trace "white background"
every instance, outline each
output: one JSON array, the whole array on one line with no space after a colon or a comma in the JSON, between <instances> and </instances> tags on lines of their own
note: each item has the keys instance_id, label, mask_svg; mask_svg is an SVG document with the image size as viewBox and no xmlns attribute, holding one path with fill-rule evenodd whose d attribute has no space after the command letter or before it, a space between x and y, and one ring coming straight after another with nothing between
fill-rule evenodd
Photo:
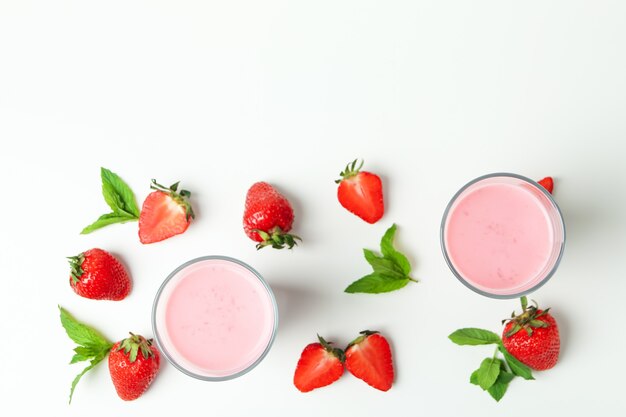
<instances>
[{"instance_id":1,"label":"white background","mask_svg":"<svg viewBox=\"0 0 626 417\"><path fill-rule=\"evenodd\" d=\"M622 1L232 1L0 1L0 176L3 187L0 222L0 316L1 334L0 409L24 415L29 411L70 416L128 415L132 412L221 416L378 414L463 415L615 415L626 410L623 388L625 335L623 321L626 185L626 3ZM493 350L488 347L457 347L446 336L458 327L477 326L500 332L500 320L517 308L517 300L496 301L472 293L453 278L440 253L438 233L442 211L452 194L469 179L493 171L510 171L538 179L550 174L556 178L555 197L564 212L568 235L564 259L555 277L531 297L552 308L562 333L562 355L554 370L536 373L536 381L515 380L499 405L468 380L470 374ZM231 382L211 383L190 379L166 363L148 393L130 404L117 398L105 363L82 379L71 406L67 405L70 383L82 365L68 365L73 346L59 324L57 303L116 341L130 330L151 336L150 309L157 287L172 269L191 258L212 253L238 257L258 269L275 289L281 316L279 333L270 354L253 372ZM136 224L115 225L83 237L78 231L108 210L100 194L100 166L119 173L135 191L139 205L148 193L151 177L168 184L178 180L191 192L197 219L185 234L151 246L139 244ZM319 333L343 346L365 328L382 330L392 343L397 374L393 389L382 394L348 374L331 386L303 395L290 382L301 349ZM245 191L256 180L268 180L291 199L296 215L295 231L305 242L293 251L256 251L241 229ZM70 290L65 256L98 246L119 255L132 274L135 289L123 302L101 302L80 298ZM387 295L347 295L341 290L369 270L360 248L376 249L382 232L394 222L398 223L397 246L408 254L420 283ZM346 163L359 156L383 178L387 209L382 221L370 226L338 206L334 179Z\"/></svg>"}]
</instances>

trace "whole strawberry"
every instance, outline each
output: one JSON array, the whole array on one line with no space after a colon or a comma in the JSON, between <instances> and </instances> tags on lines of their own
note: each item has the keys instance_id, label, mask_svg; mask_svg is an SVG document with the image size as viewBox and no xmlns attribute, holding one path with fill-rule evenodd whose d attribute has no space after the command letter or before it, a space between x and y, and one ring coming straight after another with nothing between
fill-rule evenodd
<instances>
[{"instance_id":1,"label":"whole strawberry","mask_svg":"<svg viewBox=\"0 0 626 417\"><path fill-rule=\"evenodd\" d=\"M356 377L364 381L371 386L382 391L388 391L392 386L394 378L394 371L391 350L388 342L378 331L372 331L366 330L361 332L361 335L349 344L345 351L345 364L347 369Z\"/></svg>"},{"instance_id":2,"label":"whole strawberry","mask_svg":"<svg viewBox=\"0 0 626 417\"><path fill-rule=\"evenodd\" d=\"M255 246L259 249L269 246L279 250L286 246L290 249L297 244L296 240L302 240L297 236L288 234L292 227L294 219L293 210L288 200L267 182L257 182L251 186L246 195L243 223L244 230L248 237L254 241L260 242Z\"/></svg>"},{"instance_id":3,"label":"whole strawberry","mask_svg":"<svg viewBox=\"0 0 626 417\"><path fill-rule=\"evenodd\" d=\"M507 323L503 330L502 341L507 351L521 362L535 370L546 370L555 366L558 360L560 349L560 340L558 327L556 321L549 313L550 308L542 310L536 305L528 307L526 297L521 297L522 313L516 316L513 312L510 319L502 321Z\"/></svg>"},{"instance_id":4,"label":"whole strawberry","mask_svg":"<svg viewBox=\"0 0 626 417\"><path fill-rule=\"evenodd\" d=\"M329 385L339 379L344 374L344 353L341 349L332 347L331 344L318 335L319 343L312 343L306 346L302 352L295 371L294 378L294 384L299 391L303 392L308 392L321 387Z\"/></svg>"},{"instance_id":5,"label":"whole strawberry","mask_svg":"<svg viewBox=\"0 0 626 417\"><path fill-rule=\"evenodd\" d=\"M118 395L122 399L127 401L134 400L141 396L148 388L156 376L158 372L160 364L160 356L156 347L152 345L152 341L146 339L142 336L130 333L130 337L122 340L114 344L109 353L109 367L110 375Z\"/></svg>"},{"instance_id":6,"label":"whole strawberry","mask_svg":"<svg viewBox=\"0 0 626 417\"><path fill-rule=\"evenodd\" d=\"M347 165L344 170L340 173L341 179L334 181L339 184L337 193L338 199L342 206L365 221L371 224L375 223L384 215L384 204L383 197L382 182L379 176L373 173L361 170L363 162L356 168L357 159Z\"/></svg>"},{"instance_id":7,"label":"whole strawberry","mask_svg":"<svg viewBox=\"0 0 626 417\"><path fill-rule=\"evenodd\" d=\"M111 254L101 249L94 248L72 257L68 257L71 268L69 283L73 290L79 295L86 298L100 300L113 300L118 301L123 299L129 294L132 285L129 275L123 265Z\"/></svg>"},{"instance_id":8,"label":"whole strawberry","mask_svg":"<svg viewBox=\"0 0 626 417\"><path fill-rule=\"evenodd\" d=\"M142 207L139 217L139 236L141 243L146 244L158 242L169 238L176 235L184 233L195 216L191 205L188 200L191 195L190 191L184 190L178 191L179 181L169 187L165 187L159 184L153 179L151 189L155 190L148 195L144 201Z\"/></svg>"}]
</instances>

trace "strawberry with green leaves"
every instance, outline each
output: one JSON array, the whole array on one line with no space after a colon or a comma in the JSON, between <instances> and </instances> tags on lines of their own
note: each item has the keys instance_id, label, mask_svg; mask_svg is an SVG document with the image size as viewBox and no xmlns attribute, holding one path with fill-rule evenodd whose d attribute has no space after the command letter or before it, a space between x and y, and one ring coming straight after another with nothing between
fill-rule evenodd
<instances>
[{"instance_id":1,"label":"strawberry with green leaves","mask_svg":"<svg viewBox=\"0 0 626 417\"><path fill-rule=\"evenodd\" d=\"M120 398L126 401L134 400L141 396L149 387L158 373L160 362L160 355L156 347L152 344L152 340L148 340L141 336L130 333L130 337L122 340L114 344L111 349L109 355L109 369L112 380L117 393Z\"/></svg>"},{"instance_id":2,"label":"strawberry with green leaves","mask_svg":"<svg viewBox=\"0 0 626 417\"><path fill-rule=\"evenodd\" d=\"M169 187L165 187L159 184L153 179L150 188L155 190L148 195L143 203L139 220L139 236L141 243L146 244L158 242L183 233L187 230L192 220L195 216L191 205L188 200L191 195L190 191L184 190L178 191L179 182L174 183Z\"/></svg>"},{"instance_id":3,"label":"strawberry with green leaves","mask_svg":"<svg viewBox=\"0 0 626 417\"><path fill-rule=\"evenodd\" d=\"M517 315L513 312L510 319L504 320L506 324L503 331L502 338L505 349L521 362L535 370L546 370L554 367L558 360L560 349L560 340L557 322L549 312L550 308L543 310L539 309L537 305L528 306L526 297L521 297L522 313Z\"/></svg>"},{"instance_id":4,"label":"strawberry with green leaves","mask_svg":"<svg viewBox=\"0 0 626 417\"><path fill-rule=\"evenodd\" d=\"M118 175L105 168L101 168L102 192L105 201L113 212L102 215L94 222L82 230L81 234L86 234L115 223L125 223L131 221L139 221L139 238L142 244L155 243L185 232L195 216L189 200L191 193L186 190L178 191L179 181L167 188L161 185L153 179L150 188L154 190L144 200L141 211L138 208L133 191Z\"/></svg>"},{"instance_id":5,"label":"strawberry with green leaves","mask_svg":"<svg viewBox=\"0 0 626 417\"><path fill-rule=\"evenodd\" d=\"M258 242L255 248L260 249L269 246L276 249L288 248L292 249L300 238L288 233L292 227L294 219L294 213L290 202L270 184L265 182L257 182L250 187L246 195L243 219L243 227L246 234L251 240Z\"/></svg>"},{"instance_id":6,"label":"strawberry with green leaves","mask_svg":"<svg viewBox=\"0 0 626 417\"><path fill-rule=\"evenodd\" d=\"M129 274L119 260L106 251L98 248L94 248L81 253L78 256L68 257L71 269L69 282L72 289L79 295L86 298L100 300L111 300L118 301L124 299L129 293L132 286Z\"/></svg>"},{"instance_id":7,"label":"strawberry with green leaves","mask_svg":"<svg viewBox=\"0 0 626 417\"><path fill-rule=\"evenodd\" d=\"M394 223L385 233L381 240L380 246L381 250L381 256L368 249L363 249L365 258L372 268L373 272L359 279L348 286L344 291L348 293L371 293L373 294L394 291L404 287L410 282L419 282L410 276L411 266L406 256L394 248L393 243L394 238L397 227Z\"/></svg>"},{"instance_id":8,"label":"strawberry with green leaves","mask_svg":"<svg viewBox=\"0 0 626 417\"><path fill-rule=\"evenodd\" d=\"M394 372L392 356L390 346L386 338L376 331L365 330L361 332L361 335L351 342L345 350L345 364L348 371L374 388L383 391L388 391L392 386L394 378Z\"/></svg>"},{"instance_id":9,"label":"strawberry with green leaves","mask_svg":"<svg viewBox=\"0 0 626 417\"><path fill-rule=\"evenodd\" d=\"M119 397L125 400L134 400L143 394L151 384L158 372L160 363L160 354L152 344L151 340L147 340L141 336L137 336L131 333L131 337L114 344L110 342L95 329L78 321L63 308L59 306L61 323L67 334L78 346L73 349L75 353L70 362L72 364L87 360L90 364L75 377L71 385L69 400L71 404L74 391L82 376L101 362L109 354L109 368L111 377Z\"/></svg>"},{"instance_id":10,"label":"strawberry with green leaves","mask_svg":"<svg viewBox=\"0 0 626 417\"><path fill-rule=\"evenodd\" d=\"M377 222L384 214L384 206L382 182L379 176L373 173L365 171L361 171L364 161L357 167L357 159L348 164L340 174L341 178L335 181L339 186L337 192L337 197L341 205L349 211L368 223L372 224Z\"/></svg>"},{"instance_id":11,"label":"strawberry with green leaves","mask_svg":"<svg viewBox=\"0 0 626 417\"><path fill-rule=\"evenodd\" d=\"M331 384L340 378L344 372L344 366L345 354L341 349L332 347L332 342L328 342L318 334L318 342L307 345L302 352L296 367L293 381L296 388L302 392L308 392Z\"/></svg>"},{"instance_id":12,"label":"strawberry with green leaves","mask_svg":"<svg viewBox=\"0 0 626 417\"><path fill-rule=\"evenodd\" d=\"M560 346L560 342L557 324L553 317L548 313L549 309L541 310L536 305L528 307L527 298L521 296L522 312L519 316L513 313L510 319L502 321L507 322L503 331L502 338L490 331L476 328L462 328L449 335L450 340L459 345L496 345L493 356L484 359L478 369L471 374L470 383L477 385L487 392L498 402L503 397L511 381L517 376L527 380L534 379L531 369L538 370L544 370L552 368L557 363Z\"/></svg>"}]
</instances>

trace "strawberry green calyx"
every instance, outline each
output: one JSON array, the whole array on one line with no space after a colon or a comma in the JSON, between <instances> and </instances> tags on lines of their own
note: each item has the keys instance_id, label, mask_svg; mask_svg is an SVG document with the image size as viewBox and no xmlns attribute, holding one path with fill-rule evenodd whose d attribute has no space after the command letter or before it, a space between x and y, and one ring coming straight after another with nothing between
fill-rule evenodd
<instances>
[{"instance_id":1,"label":"strawberry green calyx","mask_svg":"<svg viewBox=\"0 0 626 417\"><path fill-rule=\"evenodd\" d=\"M545 315L549 312L550 308L544 310L540 310L536 302L533 300L534 305L528 306L527 298L524 296L520 298L522 309L522 313L516 316L514 311L511 315L511 318L502 320L502 324L509 322L515 323L506 334L506 337L511 337L519 331L523 329L527 332L528 336L532 336L534 328L544 328L549 327L548 323L542 320L538 320L540 317Z\"/></svg>"},{"instance_id":2,"label":"strawberry green calyx","mask_svg":"<svg viewBox=\"0 0 626 417\"><path fill-rule=\"evenodd\" d=\"M79 255L70 257L66 257L68 258L71 269L70 273L72 278L72 283L76 285L79 281L79 278L83 275L84 271L82 268L82 265L84 261L84 253L80 253Z\"/></svg>"},{"instance_id":3,"label":"strawberry green calyx","mask_svg":"<svg viewBox=\"0 0 626 417\"><path fill-rule=\"evenodd\" d=\"M270 246L275 249L281 249L286 246L289 250L290 249L297 245L297 240L302 241L302 239L298 236L287 233L284 232L280 227L276 226L269 231L269 233L259 229L254 229L253 231L259 234L262 239L263 240L256 245L257 251L265 247Z\"/></svg>"},{"instance_id":4,"label":"strawberry green calyx","mask_svg":"<svg viewBox=\"0 0 626 417\"><path fill-rule=\"evenodd\" d=\"M130 363L134 363L137 358L138 352L142 352L141 353L145 359L147 359L154 355L151 349L152 343L152 339L146 339L140 335L136 335L129 331L130 337L125 339L121 340L117 349L118 351L123 349L125 354L129 355L129 359Z\"/></svg>"},{"instance_id":5,"label":"strawberry green calyx","mask_svg":"<svg viewBox=\"0 0 626 417\"><path fill-rule=\"evenodd\" d=\"M188 200L192 194L187 190L182 190L178 191L179 181L173 184L169 188L157 183L155 179L152 178L150 188L159 191L163 192L167 194L175 201L180 205L185 208L186 216L186 220L196 218L191 205Z\"/></svg>"},{"instance_id":6,"label":"strawberry green calyx","mask_svg":"<svg viewBox=\"0 0 626 417\"><path fill-rule=\"evenodd\" d=\"M341 183L342 180L348 179L357 175L362 167L364 163L364 160L361 160L361 162L357 168L356 166L358 159L356 159L350 163L348 163L343 171L339 174L342 177L336 181L335 179L335 183Z\"/></svg>"},{"instance_id":7,"label":"strawberry green calyx","mask_svg":"<svg viewBox=\"0 0 626 417\"><path fill-rule=\"evenodd\" d=\"M328 342L322 337L318 334L317 336L320 343L326 351L330 353L337 358L343 363L345 362L345 352L341 349L332 346L332 342Z\"/></svg>"},{"instance_id":8,"label":"strawberry green calyx","mask_svg":"<svg viewBox=\"0 0 626 417\"><path fill-rule=\"evenodd\" d=\"M350 342L346 348L346 350L352 346L357 345L367 338L368 336L379 333L379 331L375 331L365 330L360 332L360 336L359 336L351 342Z\"/></svg>"}]
</instances>

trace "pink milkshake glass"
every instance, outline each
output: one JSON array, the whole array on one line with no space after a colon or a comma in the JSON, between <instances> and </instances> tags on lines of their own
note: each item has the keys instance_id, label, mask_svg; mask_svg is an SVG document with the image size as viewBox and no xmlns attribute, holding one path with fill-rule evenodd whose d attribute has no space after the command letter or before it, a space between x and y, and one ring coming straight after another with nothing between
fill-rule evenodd
<instances>
[{"instance_id":1,"label":"pink milkshake glass","mask_svg":"<svg viewBox=\"0 0 626 417\"><path fill-rule=\"evenodd\" d=\"M534 181L519 175L507 173L493 173L474 179L461 188L453 197L446 208L442 219L440 235L444 258L454 275L467 287L480 294L494 298L514 298L531 293L546 283L555 272L563 254L565 239L565 225L559 208L549 192Z\"/></svg>"},{"instance_id":2,"label":"pink milkshake glass","mask_svg":"<svg viewBox=\"0 0 626 417\"><path fill-rule=\"evenodd\" d=\"M259 273L242 261L222 256L207 256L191 260L176 268L165 280L156 294L152 312L152 326L157 346L170 363L185 374L202 380L219 381L236 378L248 372L261 362L271 348L278 325L278 309L272 290Z\"/></svg>"}]
</instances>

